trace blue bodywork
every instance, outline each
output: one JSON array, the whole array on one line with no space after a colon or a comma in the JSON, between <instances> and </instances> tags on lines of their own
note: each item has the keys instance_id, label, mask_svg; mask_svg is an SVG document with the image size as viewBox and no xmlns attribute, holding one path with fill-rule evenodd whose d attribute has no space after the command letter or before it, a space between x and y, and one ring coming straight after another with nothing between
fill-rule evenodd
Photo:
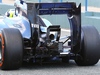
<instances>
[{"instance_id":1,"label":"blue bodywork","mask_svg":"<svg viewBox=\"0 0 100 75\"><path fill-rule=\"evenodd\" d=\"M4 18L0 20L0 30L2 30L4 28L15 28L19 29L22 34L23 38L28 38L29 39L31 37L30 24L28 20L28 19L23 16L20 16L11 18L7 17L4 17Z\"/></svg>"}]
</instances>

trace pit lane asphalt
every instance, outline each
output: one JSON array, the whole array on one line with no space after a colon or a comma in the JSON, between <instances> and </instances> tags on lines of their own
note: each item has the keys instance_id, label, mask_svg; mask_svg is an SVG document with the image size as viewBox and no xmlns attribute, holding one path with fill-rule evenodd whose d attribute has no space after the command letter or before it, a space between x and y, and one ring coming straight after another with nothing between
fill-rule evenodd
<instances>
[{"instance_id":1,"label":"pit lane asphalt","mask_svg":"<svg viewBox=\"0 0 100 75\"><path fill-rule=\"evenodd\" d=\"M24 64L20 69L16 70L4 71L0 70L0 75L100 75L100 60L96 65L92 66L77 66L75 62L73 61L68 62L70 63L63 63L59 62L51 63L43 64L42 66L39 64Z\"/></svg>"},{"instance_id":2,"label":"pit lane asphalt","mask_svg":"<svg viewBox=\"0 0 100 75\"><path fill-rule=\"evenodd\" d=\"M100 60L96 65L92 66L77 66L75 62L72 60L70 60L69 63L63 63L59 61L60 62L43 63L41 66L38 62L37 64L35 63L32 64L28 63L25 64L25 62L20 69L16 70L5 70L7 71L0 70L0 75L100 75ZM66 33L66 31L63 31L62 35L65 35Z\"/></svg>"}]
</instances>

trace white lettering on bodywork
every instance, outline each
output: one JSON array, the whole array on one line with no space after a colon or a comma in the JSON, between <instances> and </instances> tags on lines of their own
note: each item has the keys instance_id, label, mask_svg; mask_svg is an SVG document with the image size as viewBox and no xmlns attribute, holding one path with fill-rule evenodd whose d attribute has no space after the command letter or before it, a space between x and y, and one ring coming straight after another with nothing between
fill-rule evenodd
<instances>
[{"instance_id":1,"label":"white lettering on bodywork","mask_svg":"<svg viewBox=\"0 0 100 75\"><path fill-rule=\"evenodd\" d=\"M22 21L19 21L14 23L11 25L7 25L11 28L15 28L19 29L21 33L24 33L26 29Z\"/></svg>"}]
</instances>

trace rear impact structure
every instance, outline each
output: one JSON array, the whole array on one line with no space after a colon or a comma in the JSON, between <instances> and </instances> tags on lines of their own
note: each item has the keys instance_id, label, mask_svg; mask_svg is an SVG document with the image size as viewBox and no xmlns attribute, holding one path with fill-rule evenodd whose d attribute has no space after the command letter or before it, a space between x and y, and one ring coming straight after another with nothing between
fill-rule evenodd
<instances>
[{"instance_id":1,"label":"rear impact structure","mask_svg":"<svg viewBox=\"0 0 100 75\"><path fill-rule=\"evenodd\" d=\"M3 28L0 34L0 65L1 69L17 69L21 67L22 61L22 60L28 62L37 62L41 63L46 62L52 60L61 59L63 63L64 62L68 62L71 59L76 60L74 61L78 64L77 65L85 66L94 65L99 61L100 55L100 39L99 34L95 27L93 26L81 26L81 3L77 8L76 3L72 2L56 3L34 3L26 2L27 8L28 9L23 9L20 5L16 3L15 14L18 13L16 14L21 15L16 17L16 18L21 17L22 22L23 21L21 25L17 23L13 25L17 28L11 28L9 27L5 29L6 28ZM63 15L61 14L66 14L68 17L69 22L70 26L70 35L65 34L68 36L61 37L61 30L60 25L54 25L48 26L44 21L46 21L48 22L45 22L50 24L50 22L45 19L41 18L40 15L57 15L55 14ZM26 28L25 32L22 32L19 28L16 27L21 27L21 26L25 28L24 29ZM16 35L16 37L14 39L12 35ZM62 38L66 39L64 40L66 41L61 41ZM13 18L9 20L13 21ZM8 58L12 58L14 60L12 60ZM15 42L13 45L11 44L14 42ZM7 21L6 19L5 23ZM8 47L9 45L10 47L10 48Z\"/></svg>"}]
</instances>

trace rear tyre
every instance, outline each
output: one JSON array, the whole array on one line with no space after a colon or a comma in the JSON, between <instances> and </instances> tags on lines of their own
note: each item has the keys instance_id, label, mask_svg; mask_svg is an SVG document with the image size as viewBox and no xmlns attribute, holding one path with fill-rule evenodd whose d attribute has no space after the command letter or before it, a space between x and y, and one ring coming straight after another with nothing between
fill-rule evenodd
<instances>
[{"instance_id":1,"label":"rear tyre","mask_svg":"<svg viewBox=\"0 0 100 75\"><path fill-rule=\"evenodd\" d=\"M10 29L5 28L7 29L3 29L0 34L1 44L0 49L0 53L1 57L0 64L1 69L8 70L13 69L17 69L21 67L23 56L23 45L22 36L19 30L17 29L8 28Z\"/></svg>"},{"instance_id":2,"label":"rear tyre","mask_svg":"<svg viewBox=\"0 0 100 75\"><path fill-rule=\"evenodd\" d=\"M94 65L99 61L100 55L100 37L98 32L94 26L84 26L83 28L82 26L83 37L82 48L79 54L81 57L82 58L78 58L74 61L78 64L76 65L85 66Z\"/></svg>"}]
</instances>

